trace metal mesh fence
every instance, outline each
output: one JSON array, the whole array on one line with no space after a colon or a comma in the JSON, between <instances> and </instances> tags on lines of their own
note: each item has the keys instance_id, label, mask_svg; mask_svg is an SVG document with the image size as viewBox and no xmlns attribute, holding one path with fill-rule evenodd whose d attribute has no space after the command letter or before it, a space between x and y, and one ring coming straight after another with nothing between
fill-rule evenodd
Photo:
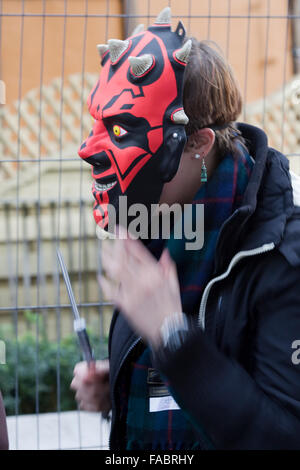
<instances>
[{"instance_id":1,"label":"metal mesh fence","mask_svg":"<svg viewBox=\"0 0 300 470\"><path fill-rule=\"evenodd\" d=\"M95 46L113 37L125 38L139 22L149 26L163 6L172 6L174 27L180 18L185 24L188 34L198 38L214 40L219 44L236 71L242 90L245 104L242 119L266 129L271 143L289 155L292 169L300 174L300 126L299 25L300 19L299 2L274 0L206 0L166 1L164 5L155 0L132 1L110 0L0 0L0 249L1 255L0 276L0 339L8 340L10 364L0 366L0 384L10 412L9 425L12 448L104 448L107 444L108 426L97 417L74 410L76 404L64 403L65 371L62 367L64 351L72 334L72 320L65 288L60 278L54 248L59 245L67 262L78 305L94 335L93 340L104 346L99 353L105 356L111 305L101 297L96 280L97 272L101 272L100 243L96 236L92 213L90 169L77 156L77 149L92 125L85 104L87 96L97 78L99 65ZM48 361L45 349L52 348L54 364L49 374L54 372L51 407L45 409L43 374ZM28 345L34 345L31 367L32 377L28 378L23 368ZM70 374L79 357L75 352L67 366ZM29 410L24 404L28 392L33 405Z\"/></svg>"}]
</instances>

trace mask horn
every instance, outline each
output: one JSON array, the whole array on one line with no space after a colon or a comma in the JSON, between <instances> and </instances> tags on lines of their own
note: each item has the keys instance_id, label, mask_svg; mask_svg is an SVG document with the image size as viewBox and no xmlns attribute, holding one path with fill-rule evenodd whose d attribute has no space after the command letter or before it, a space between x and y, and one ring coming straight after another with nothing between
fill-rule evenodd
<instances>
[{"instance_id":1,"label":"mask horn","mask_svg":"<svg viewBox=\"0 0 300 470\"><path fill-rule=\"evenodd\" d=\"M131 70L133 74L137 76L141 76L151 69L154 61L152 55L148 54L144 54L144 55L137 57L129 56L128 60L129 60L131 66Z\"/></svg>"},{"instance_id":2,"label":"mask horn","mask_svg":"<svg viewBox=\"0 0 300 470\"><path fill-rule=\"evenodd\" d=\"M116 39L110 39L109 41L108 39L108 44L110 55L110 57L112 64L115 64L120 58L124 52L128 49L129 45L129 41L127 40L124 41Z\"/></svg>"},{"instance_id":3,"label":"mask horn","mask_svg":"<svg viewBox=\"0 0 300 470\"><path fill-rule=\"evenodd\" d=\"M163 24L170 24L171 22L171 11L170 7L166 7L160 12L156 19L155 23L156 25Z\"/></svg>"},{"instance_id":4,"label":"mask horn","mask_svg":"<svg viewBox=\"0 0 300 470\"><path fill-rule=\"evenodd\" d=\"M192 41L189 39L181 48L175 51L175 56L177 60L183 63L187 64L191 50L192 46Z\"/></svg>"},{"instance_id":5,"label":"mask horn","mask_svg":"<svg viewBox=\"0 0 300 470\"><path fill-rule=\"evenodd\" d=\"M132 36L133 36L140 33L144 31L144 24L140 24L136 26L133 31L131 35Z\"/></svg>"},{"instance_id":6,"label":"mask horn","mask_svg":"<svg viewBox=\"0 0 300 470\"><path fill-rule=\"evenodd\" d=\"M174 124L178 124L187 125L189 121L189 119L185 113L183 109L181 109L173 113L171 118Z\"/></svg>"},{"instance_id":7,"label":"mask horn","mask_svg":"<svg viewBox=\"0 0 300 470\"><path fill-rule=\"evenodd\" d=\"M101 58L102 58L104 54L108 51L109 47L107 44L98 44L97 46L98 52Z\"/></svg>"},{"instance_id":8,"label":"mask horn","mask_svg":"<svg viewBox=\"0 0 300 470\"><path fill-rule=\"evenodd\" d=\"M186 35L186 31L184 25L181 20L178 23L177 27L175 31L175 33L183 39Z\"/></svg>"}]
</instances>

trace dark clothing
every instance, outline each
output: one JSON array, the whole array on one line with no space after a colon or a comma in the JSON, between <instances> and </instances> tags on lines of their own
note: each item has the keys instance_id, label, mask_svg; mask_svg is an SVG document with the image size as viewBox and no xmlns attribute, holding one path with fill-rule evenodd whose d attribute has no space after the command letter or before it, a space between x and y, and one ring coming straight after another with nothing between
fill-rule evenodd
<instances>
[{"instance_id":1,"label":"dark clothing","mask_svg":"<svg viewBox=\"0 0 300 470\"><path fill-rule=\"evenodd\" d=\"M198 311L204 289L213 274L215 249L220 229L225 222L240 205L250 177L254 162L246 149L240 144L233 155L230 151L223 157L207 184L201 185L195 194L192 202L183 212L181 221L176 223L176 229L172 230L167 240L163 238L149 241L147 247L156 258L164 248L168 250L177 268L182 307L187 317L194 317ZM126 450L148 449L155 450L195 450L203 448L203 443L199 438L199 432L187 417L183 409L179 408L171 394L166 380L153 367L151 350L149 346L141 353L140 348L133 349L132 368L124 367L119 382L116 400L120 401L120 414L126 422ZM196 243L191 246L191 231L186 227L193 227L198 233ZM121 382L125 373L130 379L130 385ZM181 226L181 236L178 237L178 226ZM203 205L205 210L202 216Z\"/></svg>"},{"instance_id":2,"label":"dark clothing","mask_svg":"<svg viewBox=\"0 0 300 470\"><path fill-rule=\"evenodd\" d=\"M126 450L152 450L156 451L167 450L196 450L202 448L202 443L199 438L199 433L185 415L184 411L180 409L171 396L168 388L160 374L153 367L151 361L151 349L146 346L142 353L137 352L137 357L132 366L129 393L124 394L128 402L126 415L124 416L126 420Z\"/></svg>"},{"instance_id":3,"label":"dark clothing","mask_svg":"<svg viewBox=\"0 0 300 470\"><path fill-rule=\"evenodd\" d=\"M0 394L0 450L8 450L9 445L8 440L7 428L6 423L6 418L5 411L2 398L1 391Z\"/></svg>"},{"instance_id":4,"label":"dark clothing","mask_svg":"<svg viewBox=\"0 0 300 470\"><path fill-rule=\"evenodd\" d=\"M153 357L154 365L168 381L174 398L200 433L204 431L215 449L300 449L300 365L292 361L293 343L300 338L300 199L295 179L292 183L287 159L276 150L268 148L265 134L258 129L241 123L239 128L246 141L255 164L241 205L223 225L218 240L215 255L215 271L203 294L198 319L195 311L195 321L185 341L176 352L161 348ZM124 431L119 418L119 405L115 399L120 372L124 371L132 351L139 340L129 327L123 316L115 312L111 325L109 346L110 350L111 386L113 413L110 447L115 450L125 448Z\"/></svg>"}]
</instances>

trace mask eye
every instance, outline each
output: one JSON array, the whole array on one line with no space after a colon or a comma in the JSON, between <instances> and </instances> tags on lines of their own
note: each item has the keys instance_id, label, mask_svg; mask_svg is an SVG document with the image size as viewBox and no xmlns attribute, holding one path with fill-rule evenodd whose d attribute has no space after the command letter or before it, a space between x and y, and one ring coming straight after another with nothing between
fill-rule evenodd
<instances>
[{"instance_id":1,"label":"mask eye","mask_svg":"<svg viewBox=\"0 0 300 470\"><path fill-rule=\"evenodd\" d=\"M118 125L114 125L113 128L113 132L115 136L119 138L120 137L122 137L128 133L125 129Z\"/></svg>"}]
</instances>

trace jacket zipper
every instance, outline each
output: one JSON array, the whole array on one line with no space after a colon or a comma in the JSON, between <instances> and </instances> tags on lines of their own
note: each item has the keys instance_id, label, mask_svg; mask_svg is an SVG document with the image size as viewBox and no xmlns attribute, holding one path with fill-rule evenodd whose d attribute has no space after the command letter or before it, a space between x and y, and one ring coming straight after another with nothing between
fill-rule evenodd
<instances>
[{"instance_id":1,"label":"jacket zipper","mask_svg":"<svg viewBox=\"0 0 300 470\"><path fill-rule=\"evenodd\" d=\"M115 376L114 387L113 385L112 396L112 409L116 409L114 395L115 397L114 391L115 385L120 371L126 359L130 353L137 344L142 338L140 337L138 337L131 345L128 350L127 350L120 363L119 367ZM110 431L109 442L109 449L111 449L111 433ZM111 430L114 424L115 427L115 422L113 423L111 423ZM116 419L115 417L115 419L114 422Z\"/></svg>"},{"instance_id":2,"label":"jacket zipper","mask_svg":"<svg viewBox=\"0 0 300 470\"><path fill-rule=\"evenodd\" d=\"M198 324L204 331L205 327L205 314L208 297L211 289L214 284L228 277L233 268L240 260L244 258L253 256L267 252L272 250L275 248L275 244L273 242L271 243L265 244L260 247L254 249L242 251L238 252L232 259L225 273L211 280L207 285L204 291L201 301L199 312L198 320Z\"/></svg>"},{"instance_id":3,"label":"jacket zipper","mask_svg":"<svg viewBox=\"0 0 300 470\"><path fill-rule=\"evenodd\" d=\"M206 287L203 294L200 306L198 320L198 324L204 331L205 327L205 313L208 297L211 289L214 284L228 277L233 268L240 260L244 258L258 255L273 250L276 244L272 243L262 245L262 246L254 249L240 252L235 255L232 259L225 273L211 280ZM123 357L121 361L115 377L115 384L120 371L126 359L130 353L137 344L141 339L139 336L132 344ZM113 389L112 398L112 408L116 409L115 404L114 393ZM111 439L109 436L109 449L111 449Z\"/></svg>"}]
</instances>

